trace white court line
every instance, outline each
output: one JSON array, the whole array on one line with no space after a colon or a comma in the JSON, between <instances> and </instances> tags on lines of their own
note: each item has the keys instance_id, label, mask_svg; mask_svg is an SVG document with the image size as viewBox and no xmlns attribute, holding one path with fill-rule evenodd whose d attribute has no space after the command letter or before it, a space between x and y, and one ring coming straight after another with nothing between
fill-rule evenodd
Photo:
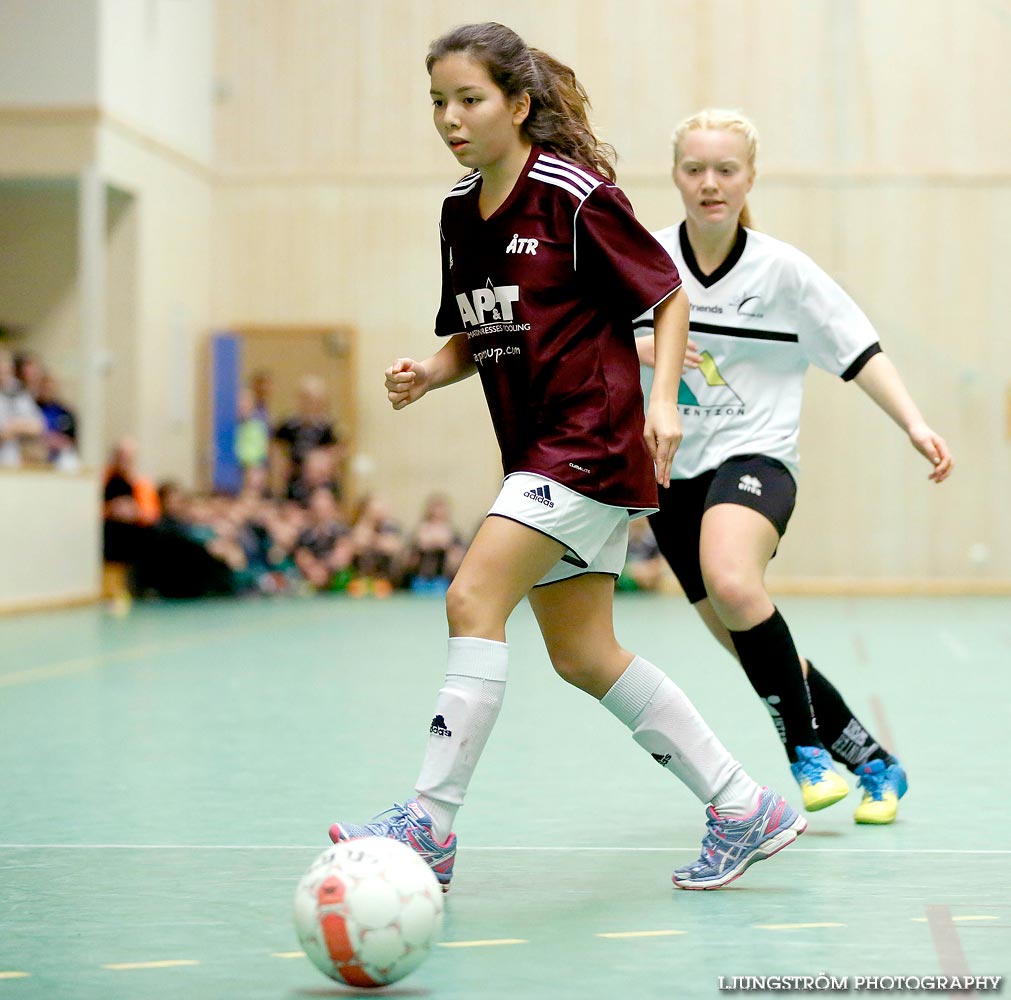
<instances>
[{"instance_id":1,"label":"white court line","mask_svg":"<svg viewBox=\"0 0 1011 1000\"><path fill-rule=\"evenodd\" d=\"M940 630L939 635L950 653L957 659L964 662L969 660L969 652L966 646L959 641L952 633L946 630Z\"/></svg>"},{"instance_id":2,"label":"white court line","mask_svg":"<svg viewBox=\"0 0 1011 1000\"><path fill-rule=\"evenodd\" d=\"M320 851L327 849L325 845L190 845L168 844L75 844L57 843L41 844L19 843L0 843L0 850L70 850L206 851ZM521 846L502 845L495 846L461 845L458 850L479 852L582 853L596 852L619 853L665 853L677 851L699 851L698 846L637 847L633 846ZM808 848L791 846L791 853L841 854L978 855L1011 855L1011 849L885 848Z\"/></svg>"},{"instance_id":3,"label":"white court line","mask_svg":"<svg viewBox=\"0 0 1011 1000\"><path fill-rule=\"evenodd\" d=\"M846 924L835 922L813 922L809 923L762 924L751 925L757 929L773 931L815 928L835 928L848 926Z\"/></svg>"},{"instance_id":4,"label":"white court line","mask_svg":"<svg viewBox=\"0 0 1011 1000\"><path fill-rule=\"evenodd\" d=\"M178 959L176 960L165 960L138 962L103 964L102 968L113 971L126 971L169 968L199 965L199 961L186 959Z\"/></svg>"},{"instance_id":5,"label":"white court line","mask_svg":"<svg viewBox=\"0 0 1011 1000\"><path fill-rule=\"evenodd\" d=\"M629 939L649 937L675 936L687 934L684 930L667 929L665 930L614 932L598 933L594 936L607 939Z\"/></svg>"}]
</instances>

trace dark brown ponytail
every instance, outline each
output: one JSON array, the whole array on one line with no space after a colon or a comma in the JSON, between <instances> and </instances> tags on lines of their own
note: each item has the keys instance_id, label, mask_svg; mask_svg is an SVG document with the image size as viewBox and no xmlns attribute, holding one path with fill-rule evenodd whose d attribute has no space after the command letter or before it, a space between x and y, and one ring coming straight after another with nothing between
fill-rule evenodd
<instances>
[{"instance_id":1,"label":"dark brown ponytail","mask_svg":"<svg viewBox=\"0 0 1011 1000\"><path fill-rule=\"evenodd\" d=\"M521 127L523 134L533 143L591 169L614 181L616 151L595 136L588 114L590 103L586 91L571 68L541 50L530 48L513 30L494 22L460 26L437 39L431 45L425 64L429 74L437 61L452 53L463 53L482 64L495 84L509 99L527 92L531 102L529 114Z\"/></svg>"}]
</instances>

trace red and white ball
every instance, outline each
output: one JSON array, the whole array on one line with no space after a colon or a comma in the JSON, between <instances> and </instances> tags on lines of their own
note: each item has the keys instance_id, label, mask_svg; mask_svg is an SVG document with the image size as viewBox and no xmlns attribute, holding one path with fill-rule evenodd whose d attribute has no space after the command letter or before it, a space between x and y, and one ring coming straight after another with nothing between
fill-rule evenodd
<instances>
[{"instance_id":1,"label":"red and white ball","mask_svg":"<svg viewBox=\"0 0 1011 1000\"><path fill-rule=\"evenodd\" d=\"M294 921L299 940L310 959L327 977L355 987L381 986L398 981L420 965L437 940L442 927L443 903L441 888L427 864L408 846L387 838L371 837L342 842L322 852L300 881L295 894Z\"/></svg>"}]
</instances>

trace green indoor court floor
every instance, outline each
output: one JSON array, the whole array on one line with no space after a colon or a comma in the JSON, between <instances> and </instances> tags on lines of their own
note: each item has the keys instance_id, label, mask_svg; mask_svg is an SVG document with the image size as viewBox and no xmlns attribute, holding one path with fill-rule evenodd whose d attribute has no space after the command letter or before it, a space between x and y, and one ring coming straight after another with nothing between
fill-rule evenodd
<instances>
[{"instance_id":1,"label":"green indoor court floor","mask_svg":"<svg viewBox=\"0 0 1011 1000\"><path fill-rule=\"evenodd\" d=\"M698 854L703 807L634 745L627 731L595 702L554 678L525 604L510 623L511 673L506 703L457 824L461 846L441 944L417 972L383 994L397 997L630 999L717 996L721 977L830 975L854 983L857 976L1005 975L1011 971L1011 800L1009 796L1011 605L1005 598L781 599L801 649L840 687L854 711L904 757L912 786L892 827L856 827L851 818L857 795L810 817L809 831L799 842L720 892L677 892L669 871ZM0 1000L190 1000L340 997L354 993L324 978L299 951L291 920L292 891L338 817L358 822L411 793L444 663L445 623L439 599L398 597L383 601L340 598L136 605L123 616L101 607L0 619ZM799 800L771 723L736 665L706 635L688 607L673 597L626 596L617 603L618 636L671 674L754 777Z\"/></svg>"}]
</instances>

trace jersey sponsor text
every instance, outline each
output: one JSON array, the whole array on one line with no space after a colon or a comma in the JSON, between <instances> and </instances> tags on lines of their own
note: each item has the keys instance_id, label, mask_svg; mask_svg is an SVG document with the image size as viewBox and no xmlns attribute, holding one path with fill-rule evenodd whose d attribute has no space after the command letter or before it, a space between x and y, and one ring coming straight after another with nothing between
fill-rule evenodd
<instances>
[{"instance_id":1,"label":"jersey sponsor text","mask_svg":"<svg viewBox=\"0 0 1011 1000\"><path fill-rule=\"evenodd\" d=\"M490 281L485 287L459 293L455 296L463 323L467 326L474 327L491 320L513 321L513 304L520 300L519 285L493 286Z\"/></svg>"},{"instance_id":2,"label":"jersey sponsor text","mask_svg":"<svg viewBox=\"0 0 1011 1000\"><path fill-rule=\"evenodd\" d=\"M535 238L524 238L515 233L506 249L506 254L520 254L525 253L531 255L536 255L539 240Z\"/></svg>"}]
</instances>

